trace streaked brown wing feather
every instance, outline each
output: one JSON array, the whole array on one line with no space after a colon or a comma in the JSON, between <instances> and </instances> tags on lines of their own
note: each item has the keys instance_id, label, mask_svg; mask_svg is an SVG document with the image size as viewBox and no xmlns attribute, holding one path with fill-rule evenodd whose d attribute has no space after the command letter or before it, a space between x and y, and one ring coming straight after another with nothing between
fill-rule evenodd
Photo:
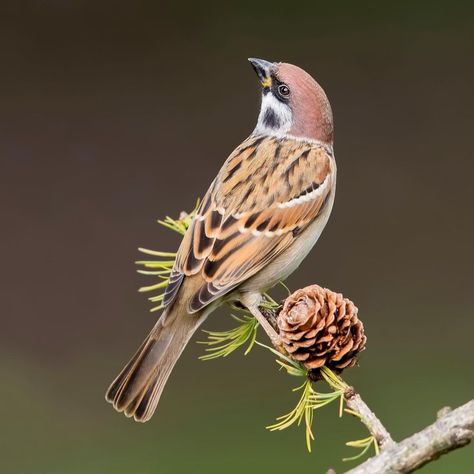
<instances>
[{"instance_id":1,"label":"streaked brown wing feather","mask_svg":"<svg viewBox=\"0 0 474 474\"><path fill-rule=\"evenodd\" d=\"M170 284L166 291L164 305L169 304L176 295L183 277L201 273L204 282L189 303L189 312L195 312L234 288L255 274L289 246L300 232L317 217L331 189L334 168L330 149L302 141L265 137L250 137L235 150L225 163L204 198L195 218L184 237L179 249Z\"/></svg>"}]
</instances>

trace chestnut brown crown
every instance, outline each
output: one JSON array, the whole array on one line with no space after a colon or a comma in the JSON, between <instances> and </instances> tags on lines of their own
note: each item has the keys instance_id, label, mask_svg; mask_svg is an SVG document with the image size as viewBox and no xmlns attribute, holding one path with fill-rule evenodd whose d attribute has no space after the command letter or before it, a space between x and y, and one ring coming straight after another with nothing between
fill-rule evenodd
<instances>
[{"instance_id":1,"label":"chestnut brown crown","mask_svg":"<svg viewBox=\"0 0 474 474\"><path fill-rule=\"evenodd\" d=\"M288 135L316 140L332 145L334 131L332 110L328 99L324 91L311 75L299 67L288 63L274 63L264 60L252 58L249 59L259 78L262 86L262 104L255 133L283 135Z\"/></svg>"},{"instance_id":2,"label":"chestnut brown crown","mask_svg":"<svg viewBox=\"0 0 474 474\"><path fill-rule=\"evenodd\" d=\"M290 134L295 136L312 138L327 143L332 143L333 139L333 116L331 107L328 99L322 87L314 80L312 76L302 69L297 66L286 63L280 63L276 65L275 74L279 81L287 85L290 91L289 100L293 116L292 126L289 131Z\"/></svg>"}]
</instances>

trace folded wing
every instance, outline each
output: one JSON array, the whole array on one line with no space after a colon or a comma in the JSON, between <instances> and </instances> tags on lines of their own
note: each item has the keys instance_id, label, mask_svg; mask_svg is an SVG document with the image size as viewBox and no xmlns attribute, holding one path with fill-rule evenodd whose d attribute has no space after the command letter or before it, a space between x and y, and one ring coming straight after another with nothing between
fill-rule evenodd
<instances>
[{"instance_id":1,"label":"folded wing","mask_svg":"<svg viewBox=\"0 0 474 474\"><path fill-rule=\"evenodd\" d=\"M188 306L189 312L196 312L217 298L227 293L255 274L290 246L294 240L319 214L327 202L335 176L335 167L331 149L314 143L281 138L251 136L234 151L225 163L206 194L197 213L181 243L163 303L166 307L174 299L185 276L201 274L202 284L190 300Z\"/></svg>"}]
</instances>

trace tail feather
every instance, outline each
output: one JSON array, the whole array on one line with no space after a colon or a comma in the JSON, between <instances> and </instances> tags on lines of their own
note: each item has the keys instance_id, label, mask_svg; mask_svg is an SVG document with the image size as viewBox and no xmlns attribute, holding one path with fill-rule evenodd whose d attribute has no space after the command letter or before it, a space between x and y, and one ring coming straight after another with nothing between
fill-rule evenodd
<instances>
[{"instance_id":1,"label":"tail feather","mask_svg":"<svg viewBox=\"0 0 474 474\"><path fill-rule=\"evenodd\" d=\"M106 394L106 400L113 404L114 408L128 417L133 417L135 421L146 422L152 417L169 376L180 355L191 337L205 318L200 314L189 314L176 304L165 312L132 358L112 383Z\"/></svg>"}]
</instances>

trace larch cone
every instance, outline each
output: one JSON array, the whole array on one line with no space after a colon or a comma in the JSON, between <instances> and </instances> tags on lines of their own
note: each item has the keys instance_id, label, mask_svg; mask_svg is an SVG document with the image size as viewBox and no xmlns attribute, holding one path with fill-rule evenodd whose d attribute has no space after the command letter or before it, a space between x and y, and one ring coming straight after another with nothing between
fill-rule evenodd
<instances>
[{"instance_id":1,"label":"larch cone","mask_svg":"<svg viewBox=\"0 0 474 474\"><path fill-rule=\"evenodd\" d=\"M295 292L286 299L277 319L279 333L285 349L291 358L303 364L314 375L321 367L325 366L334 371L339 372L356 364L358 354L365 349L366 338L362 322L358 318L358 309L351 300L344 298L342 294L334 292L316 285L312 285Z\"/></svg>"}]
</instances>

